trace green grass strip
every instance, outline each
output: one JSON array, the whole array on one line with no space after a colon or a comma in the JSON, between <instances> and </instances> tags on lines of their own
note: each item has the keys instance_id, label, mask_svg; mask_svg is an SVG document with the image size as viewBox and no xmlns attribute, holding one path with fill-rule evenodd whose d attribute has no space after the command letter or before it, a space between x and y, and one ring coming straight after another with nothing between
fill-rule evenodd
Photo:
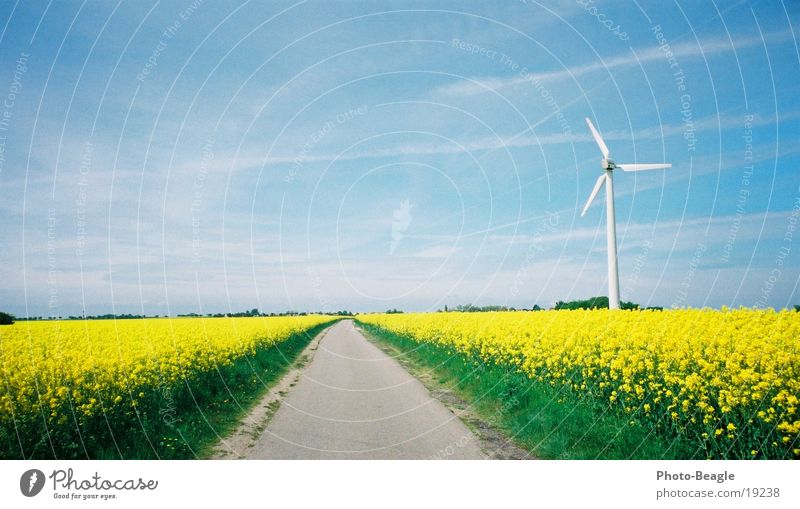
<instances>
[{"instance_id":1,"label":"green grass strip","mask_svg":"<svg viewBox=\"0 0 800 509\"><path fill-rule=\"evenodd\" d=\"M376 341L390 346L419 368L433 374L435 379L466 401L482 420L503 432L522 448L530 451L533 457L543 459L694 459L705 457L700 450L678 437L669 437L634 420L606 404L579 394L566 385L556 386L533 380L513 367L486 362L478 357L469 357L453 349L425 342L420 342L359 321L358 326Z\"/></svg>"}]
</instances>

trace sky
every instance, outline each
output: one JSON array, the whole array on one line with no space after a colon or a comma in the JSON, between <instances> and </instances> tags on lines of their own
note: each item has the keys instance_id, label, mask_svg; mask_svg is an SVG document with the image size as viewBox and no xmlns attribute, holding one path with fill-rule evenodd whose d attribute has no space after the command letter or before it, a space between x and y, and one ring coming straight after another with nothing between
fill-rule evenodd
<instances>
[{"instance_id":1,"label":"sky","mask_svg":"<svg viewBox=\"0 0 800 509\"><path fill-rule=\"evenodd\" d=\"M599 198L582 218L581 210L600 172L600 155L583 118L592 117L617 162L672 163L670 170L614 174L621 298L644 305L670 307L789 307L800 302L800 172L799 4L790 1L688 2L535 1L255 2L137 0L101 2L3 1L0 17L0 309L25 317L113 313L176 314L238 311L433 310L464 304L530 307L607 293L605 203Z\"/></svg>"}]
</instances>

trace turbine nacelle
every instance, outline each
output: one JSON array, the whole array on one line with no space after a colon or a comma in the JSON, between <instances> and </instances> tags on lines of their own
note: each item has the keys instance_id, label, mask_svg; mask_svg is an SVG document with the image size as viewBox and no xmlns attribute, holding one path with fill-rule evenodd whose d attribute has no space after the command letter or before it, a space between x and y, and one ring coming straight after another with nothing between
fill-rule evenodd
<instances>
[{"instance_id":1,"label":"turbine nacelle","mask_svg":"<svg viewBox=\"0 0 800 509\"><path fill-rule=\"evenodd\" d=\"M601 161L601 168L604 170L612 170L616 168L616 163L615 165L614 161L609 158L602 158Z\"/></svg>"}]
</instances>

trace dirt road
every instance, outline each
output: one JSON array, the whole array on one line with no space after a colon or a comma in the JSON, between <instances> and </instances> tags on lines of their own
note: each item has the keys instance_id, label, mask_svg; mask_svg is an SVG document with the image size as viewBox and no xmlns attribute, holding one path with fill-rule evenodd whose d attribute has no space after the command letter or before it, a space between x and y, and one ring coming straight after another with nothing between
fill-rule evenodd
<instances>
[{"instance_id":1,"label":"dirt road","mask_svg":"<svg viewBox=\"0 0 800 509\"><path fill-rule=\"evenodd\" d=\"M402 368L399 364L365 339L355 328L352 321L346 320L334 325L323 338L317 351L300 380L290 391L258 440L248 453L250 459L484 459L477 438L456 416L430 395L423 385Z\"/></svg>"}]
</instances>

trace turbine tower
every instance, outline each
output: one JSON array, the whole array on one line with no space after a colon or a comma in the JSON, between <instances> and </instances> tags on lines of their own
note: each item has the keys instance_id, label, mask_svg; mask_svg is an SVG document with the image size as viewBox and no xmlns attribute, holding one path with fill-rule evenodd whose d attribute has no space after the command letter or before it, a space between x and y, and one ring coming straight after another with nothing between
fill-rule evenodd
<instances>
[{"instance_id":1,"label":"turbine tower","mask_svg":"<svg viewBox=\"0 0 800 509\"><path fill-rule=\"evenodd\" d=\"M603 139L592 123L590 119L586 117L586 121L594 139L599 147L603 156L601 163L604 173L600 175L581 213L583 217L604 184L606 185L607 241L608 269L608 296L610 309L620 309L620 304L618 268L613 181L613 170L618 168L624 171L637 171L663 169L670 168L672 164L617 164L611 159L609 151Z\"/></svg>"}]
</instances>

